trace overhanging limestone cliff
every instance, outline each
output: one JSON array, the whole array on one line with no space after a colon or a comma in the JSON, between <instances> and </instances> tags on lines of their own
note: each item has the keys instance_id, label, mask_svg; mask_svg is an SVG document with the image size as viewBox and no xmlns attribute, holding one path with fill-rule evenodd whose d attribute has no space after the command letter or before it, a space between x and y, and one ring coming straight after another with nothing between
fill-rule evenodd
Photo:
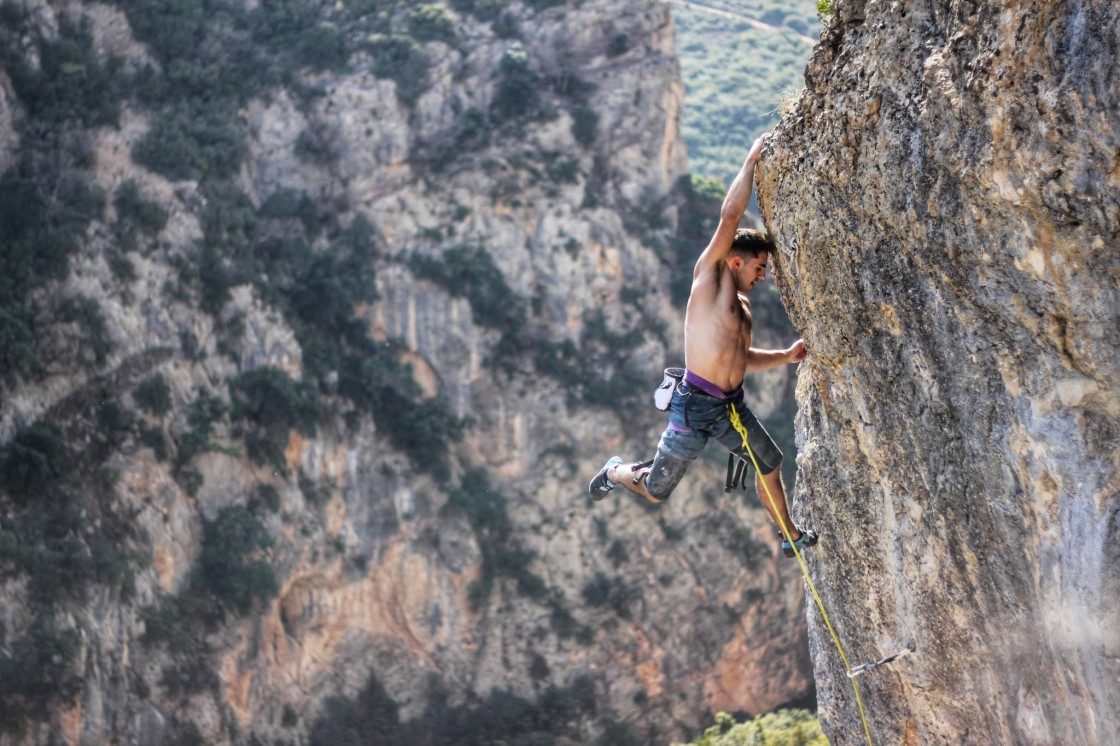
<instances>
[{"instance_id":1,"label":"overhanging limestone cliff","mask_svg":"<svg viewBox=\"0 0 1120 746\"><path fill-rule=\"evenodd\" d=\"M808 563L853 665L914 645L916 654L859 679L875 741L886 743L1115 743L1120 736L1120 584L1118 446L1120 439L1120 155L1120 7L1097 0L1088 2L840 2L806 71L807 90L776 132L760 167L759 199L765 220L781 248L777 264L783 298L811 353L799 382L800 495L824 537ZM811 638L823 722L833 744L865 742L851 687L816 610L809 609Z\"/></svg>"}]
</instances>

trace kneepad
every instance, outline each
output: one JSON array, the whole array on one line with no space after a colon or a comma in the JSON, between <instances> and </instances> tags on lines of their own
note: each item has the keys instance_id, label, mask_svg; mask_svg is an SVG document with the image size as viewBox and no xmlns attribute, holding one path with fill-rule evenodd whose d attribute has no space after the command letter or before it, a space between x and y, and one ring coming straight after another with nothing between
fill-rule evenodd
<instances>
[{"instance_id":1,"label":"kneepad","mask_svg":"<svg viewBox=\"0 0 1120 746\"><path fill-rule=\"evenodd\" d=\"M667 500L687 471L690 462L672 455L659 448L645 480L645 485L650 495L659 500Z\"/></svg>"}]
</instances>

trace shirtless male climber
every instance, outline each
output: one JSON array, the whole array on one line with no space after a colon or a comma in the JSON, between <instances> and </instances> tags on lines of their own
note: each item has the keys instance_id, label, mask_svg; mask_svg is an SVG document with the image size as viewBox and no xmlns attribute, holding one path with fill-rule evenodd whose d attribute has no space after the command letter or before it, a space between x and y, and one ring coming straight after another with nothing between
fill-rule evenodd
<instances>
[{"instance_id":1,"label":"shirtless male climber","mask_svg":"<svg viewBox=\"0 0 1120 746\"><path fill-rule=\"evenodd\" d=\"M598 502L619 484L656 505L669 498L689 466L713 437L734 453L749 461L748 443L758 467L755 483L757 493L782 537L782 550L786 557L794 557L791 538L799 551L817 543L816 532L796 528L789 515L780 469L782 454L745 402L742 386L744 374L802 361L807 351L801 339L785 350L762 350L751 347L752 322L751 307L746 295L765 277L767 263L775 247L772 241L757 230L737 229L751 197L755 167L768 136L756 139L722 204L719 226L695 265L685 321L685 371L683 380L675 387L669 408L669 423L661 436L653 462L626 464L617 455L608 460L589 485L589 495Z\"/></svg>"}]
</instances>

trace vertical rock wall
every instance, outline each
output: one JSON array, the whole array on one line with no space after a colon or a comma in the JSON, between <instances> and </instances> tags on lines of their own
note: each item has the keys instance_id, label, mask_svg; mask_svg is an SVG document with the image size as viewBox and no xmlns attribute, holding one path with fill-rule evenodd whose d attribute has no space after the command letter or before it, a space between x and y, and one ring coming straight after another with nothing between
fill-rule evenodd
<instances>
[{"instance_id":1,"label":"vertical rock wall","mask_svg":"<svg viewBox=\"0 0 1120 746\"><path fill-rule=\"evenodd\" d=\"M780 244L779 281L785 302L811 353L799 381L800 495L824 537L808 563L853 666L913 646L916 653L857 679L877 743L1108 744L1120 740L1120 253L1120 8L1110 1L938 2L840 1L806 72L807 90L778 129L760 167L759 197L765 220ZM811 639L822 717L833 744L865 742L852 689L816 609L809 609Z\"/></svg>"}]
</instances>

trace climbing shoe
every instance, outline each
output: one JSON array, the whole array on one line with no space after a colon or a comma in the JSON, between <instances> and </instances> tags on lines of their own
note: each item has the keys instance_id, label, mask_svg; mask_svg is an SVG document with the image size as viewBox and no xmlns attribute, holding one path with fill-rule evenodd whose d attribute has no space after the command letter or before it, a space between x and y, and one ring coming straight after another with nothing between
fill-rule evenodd
<instances>
[{"instance_id":1,"label":"climbing shoe","mask_svg":"<svg viewBox=\"0 0 1120 746\"><path fill-rule=\"evenodd\" d=\"M588 492L591 498L596 501L600 501L608 495L610 491L617 486L606 477L608 472L612 467L623 464L622 458L613 455L603 466L591 481L588 488Z\"/></svg>"},{"instance_id":2,"label":"climbing shoe","mask_svg":"<svg viewBox=\"0 0 1120 746\"><path fill-rule=\"evenodd\" d=\"M801 536L791 544L788 540L783 537L781 544L781 548L784 556L788 558L795 557L794 545L799 553L810 547L815 546L818 540L818 535L815 531L809 530L801 530Z\"/></svg>"}]
</instances>

